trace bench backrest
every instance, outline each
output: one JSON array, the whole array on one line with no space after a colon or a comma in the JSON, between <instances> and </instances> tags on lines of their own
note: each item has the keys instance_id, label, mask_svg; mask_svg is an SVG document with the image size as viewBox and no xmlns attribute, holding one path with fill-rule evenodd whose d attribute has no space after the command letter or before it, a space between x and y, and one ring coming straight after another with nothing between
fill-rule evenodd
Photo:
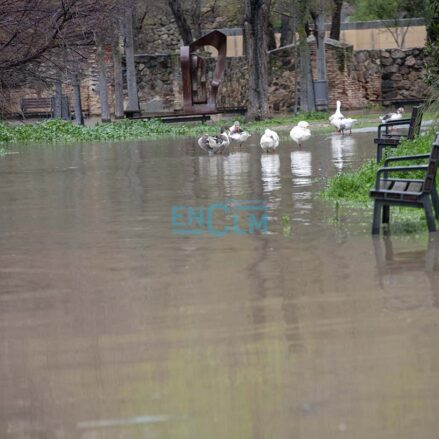
<instances>
[{"instance_id":1,"label":"bench backrest","mask_svg":"<svg viewBox=\"0 0 439 439\"><path fill-rule=\"evenodd\" d=\"M422 106L415 106L417 107L413 107L411 117L408 133L407 138L409 139L413 139L418 136L420 131L423 114L422 110Z\"/></svg>"},{"instance_id":2,"label":"bench backrest","mask_svg":"<svg viewBox=\"0 0 439 439\"><path fill-rule=\"evenodd\" d=\"M430 193L432 190L434 183L435 185L435 180L437 169L439 157L439 133L436 134L436 139L433 143L432 149L424 181L423 188L423 193Z\"/></svg>"},{"instance_id":3,"label":"bench backrest","mask_svg":"<svg viewBox=\"0 0 439 439\"><path fill-rule=\"evenodd\" d=\"M21 105L22 109L39 109L43 108L47 109L51 109L51 98L23 98L21 101Z\"/></svg>"}]
</instances>

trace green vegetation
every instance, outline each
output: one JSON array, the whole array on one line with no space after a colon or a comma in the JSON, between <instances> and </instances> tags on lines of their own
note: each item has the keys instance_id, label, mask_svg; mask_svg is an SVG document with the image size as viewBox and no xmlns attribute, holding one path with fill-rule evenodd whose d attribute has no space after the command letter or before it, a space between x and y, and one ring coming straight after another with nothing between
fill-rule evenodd
<instances>
[{"instance_id":1,"label":"green vegetation","mask_svg":"<svg viewBox=\"0 0 439 439\"><path fill-rule=\"evenodd\" d=\"M375 182L376 172L379 167L375 160L367 160L358 170L349 172L340 173L328 181L328 185L322 194L325 199L358 201L367 202L369 198L368 194L374 183Z\"/></svg>"},{"instance_id":2,"label":"green vegetation","mask_svg":"<svg viewBox=\"0 0 439 439\"><path fill-rule=\"evenodd\" d=\"M420 17L424 17L426 6L426 0L360 0L351 0L348 2L355 6L355 12L350 18L351 21L359 21L395 19Z\"/></svg>"},{"instance_id":3,"label":"green vegetation","mask_svg":"<svg viewBox=\"0 0 439 439\"><path fill-rule=\"evenodd\" d=\"M327 188L323 191L322 196L327 199L335 200L365 202L369 202L369 190L374 186L377 169L383 165L378 164L373 160L369 160L362 164L359 169L344 173L341 173L328 181ZM416 140L403 142L397 149L393 151L392 155L398 156L405 155L422 154L430 152L432 143L434 138L434 134L428 134L417 138Z\"/></svg>"},{"instance_id":4,"label":"green vegetation","mask_svg":"<svg viewBox=\"0 0 439 439\"><path fill-rule=\"evenodd\" d=\"M191 124L178 123L172 124L166 124L156 120L147 121L139 120L125 120L108 123L102 123L91 127L76 125L68 121L58 120L50 120L42 122L13 126L0 122L0 144L47 143L64 143L110 141L135 140L148 139L168 136L198 136L206 133L210 134L219 133L222 124L232 125L233 121L229 120L206 124L195 123ZM327 120L328 115L324 113L306 113L295 116L275 118L263 121L245 124L245 128L251 131L261 131L266 127L270 127L282 125L293 125L303 119L310 121ZM244 123L243 118L236 118Z\"/></svg>"},{"instance_id":5,"label":"green vegetation","mask_svg":"<svg viewBox=\"0 0 439 439\"><path fill-rule=\"evenodd\" d=\"M366 208L371 212L371 201L369 197L369 190L374 187L377 169L383 165L378 164L373 160L368 160L357 169L346 173L341 173L329 180L326 188L321 194L322 198L335 201L336 217L338 217L341 208L348 211L347 215L351 215L359 209ZM392 217L396 219L396 223L392 223L392 232L398 234L410 234L422 231L426 228L425 223L425 217L422 210L416 209L392 207ZM420 137L412 141L406 141L395 150L393 150L392 155L397 156L430 153L435 134L431 133ZM413 172L410 177L419 178L423 178L419 173ZM404 164L404 162L399 162L398 165Z\"/></svg>"},{"instance_id":6,"label":"green vegetation","mask_svg":"<svg viewBox=\"0 0 439 439\"><path fill-rule=\"evenodd\" d=\"M439 2L436 0L427 0L427 9L426 13L427 25L427 42L425 50L426 54L429 58L429 61L426 66L427 70L426 81L433 87L439 91Z\"/></svg>"}]
</instances>

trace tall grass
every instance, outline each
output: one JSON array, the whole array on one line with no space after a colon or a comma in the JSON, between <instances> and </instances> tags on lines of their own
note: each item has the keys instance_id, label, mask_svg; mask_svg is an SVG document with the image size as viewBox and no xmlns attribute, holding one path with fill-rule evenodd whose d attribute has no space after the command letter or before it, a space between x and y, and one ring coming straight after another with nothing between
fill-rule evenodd
<instances>
[{"instance_id":1,"label":"tall grass","mask_svg":"<svg viewBox=\"0 0 439 439\"><path fill-rule=\"evenodd\" d=\"M92 126L79 126L67 121L54 119L48 121L12 126L0 121L0 144L47 143L60 143L83 142L134 140L151 139L161 137L190 136L198 136L204 134L214 134L220 132L220 128L224 123L231 125L233 121L223 121L205 124L195 123L191 124L183 123L167 124L157 120L125 120L108 123L103 123ZM286 125L292 126L304 118L310 121L327 120L327 113L306 113L295 116L284 116L263 121L244 124L243 118L236 118L249 130L253 132L260 132L267 127Z\"/></svg>"}]
</instances>

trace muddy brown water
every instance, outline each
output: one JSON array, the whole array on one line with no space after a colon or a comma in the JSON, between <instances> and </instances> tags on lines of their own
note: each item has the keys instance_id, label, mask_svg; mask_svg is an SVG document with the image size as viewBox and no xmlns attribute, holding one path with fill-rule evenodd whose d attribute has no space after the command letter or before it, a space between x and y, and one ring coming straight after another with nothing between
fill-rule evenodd
<instances>
[{"instance_id":1,"label":"muddy brown water","mask_svg":"<svg viewBox=\"0 0 439 439\"><path fill-rule=\"evenodd\" d=\"M194 139L69 146L22 148L0 160L0 438L23 439L251 438L290 439L356 438L429 439L437 436L439 405L439 295L437 265L438 240L425 235L370 238L370 211L336 213L334 205L315 197L326 177L373 156L372 134L356 134L351 137L316 136L300 151L284 135L278 155L262 155L255 136L247 147L232 149L231 155L209 157L199 150ZM236 234L232 231L219 238L203 230L197 235L179 234L172 230L172 206L206 207L220 203L236 206L245 199L266 203L269 233ZM231 212L218 211L216 229L230 221Z\"/></svg>"}]
</instances>

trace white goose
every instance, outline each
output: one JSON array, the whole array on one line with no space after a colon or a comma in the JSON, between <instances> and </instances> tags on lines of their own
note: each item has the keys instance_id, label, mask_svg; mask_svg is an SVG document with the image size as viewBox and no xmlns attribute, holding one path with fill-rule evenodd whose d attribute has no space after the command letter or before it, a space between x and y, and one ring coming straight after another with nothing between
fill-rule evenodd
<instances>
[{"instance_id":1,"label":"white goose","mask_svg":"<svg viewBox=\"0 0 439 439\"><path fill-rule=\"evenodd\" d=\"M235 121L233 125L229 128L229 132L232 134L236 132L241 132L243 131L241 127L240 128L240 123L239 121Z\"/></svg>"},{"instance_id":2,"label":"white goose","mask_svg":"<svg viewBox=\"0 0 439 439\"><path fill-rule=\"evenodd\" d=\"M336 119L334 122L334 126L336 126L339 132L343 135L345 130L349 130L351 135L352 133L352 125L358 121L355 119L350 118L346 118L342 117L344 118Z\"/></svg>"},{"instance_id":3,"label":"white goose","mask_svg":"<svg viewBox=\"0 0 439 439\"><path fill-rule=\"evenodd\" d=\"M198 144L202 149L210 154L222 154L226 150L230 143L230 140L227 131L228 131L227 127L221 127L221 134L214 136L204 135L198 139Z\"/></svg>"},{"instance_id":4,"label":"white goose","mask_svg":"<svg viewBox=\"0 0 439 439\"><path fill-rule=\"evenodd\" d=\"M390 112L383 116L380 116L380 119L382 123L386 123L390 121L394 121L402 119L402 114L404 113L404 109L405 108L401 107L397 109L396 112Z\"/></svg>"},{"instance_id":5,"label":"white goose","mask_svg":"<svg viewBox=\"0 0 439 439\"><path fill-rule=\"evenodd\" d=\"M295 142L301 147L304 142L308 140L311 136L311 132L309 128L309 123L305 121L300 121L297 125L291 129L290 134L291 139Z\"/></svg>"},{"instance_id":6,"label":"white goose","mask_svg":"<svg viewBox=\"0 0 439 439\"><path fill-rule=\"evenodd\" d=\"M279 145L279 137L277 133L269 129L266 129L260 140L260 145L264 152L274 152Z\"/></svg>"},{"instance_id":7,"label":"white goose","mask_svg":"<svg viewBox=\"0 0 439 439\"><path fill-rule=\"evenodd\" d=\"M341 112L341 103L338 99L336 103L337 105L336 112L329 117L330 124L336 127L339 132L339 129L336 124L337 121L344 118L343 114Z\"/></svg>"},{"instance_id":8,"label":"white goose","mask_svg":"<svg viewBox=\"0 0 439 439\"><path fill-rule=\"evenodd\" d=\"M246 142L251 135L246 131L245 131L241 129L239 121L236 121L232 127L230 127L229 132L230 130L230 134L229 136L231 140L240 144L240 148L242 145L242 143Z\"/></svg>"}]
</instances>

